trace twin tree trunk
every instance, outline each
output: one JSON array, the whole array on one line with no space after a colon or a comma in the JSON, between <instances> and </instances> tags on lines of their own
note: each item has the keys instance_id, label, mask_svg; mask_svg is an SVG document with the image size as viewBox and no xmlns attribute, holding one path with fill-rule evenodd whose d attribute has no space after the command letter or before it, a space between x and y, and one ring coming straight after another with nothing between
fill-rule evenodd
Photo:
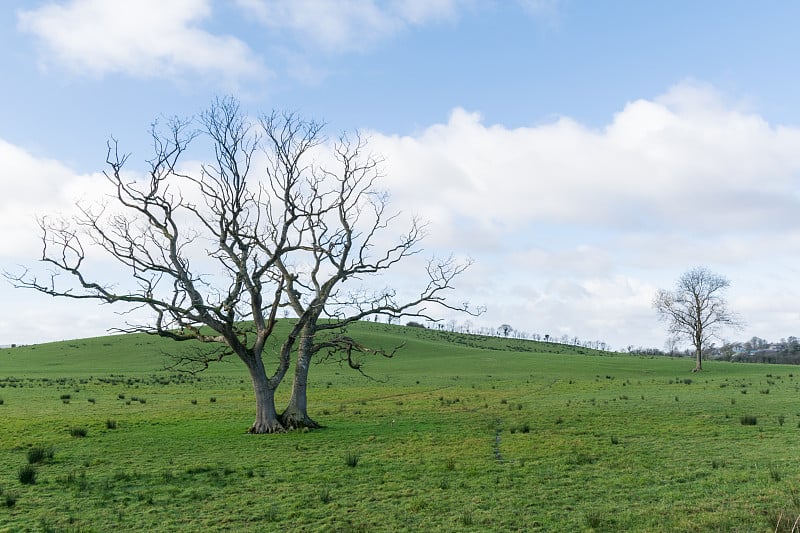
<instances>
[{"instance_id":1,"label":"twin tree trunk","mask_svg":"<svg viewBox=\"0 0 800 533\"><path fill-rule=\"evenodd\" d=\"M313 353L314 333L306 329L301 334L298 349L298 354L291 394L287 407L281 416L281 421L286 429L315 428L320 428L319 424L308 416L307 409L307 389L309 368Z\"/></svg>"},{"instance_id":2,"label":"twin tree trunk","mask_svg":"<svg viewBox=\"0 0 800 533\"><path fill-rule=\"evenodd\" d=\"M274 433L283 431L284 428L279 419L275 406L275 392L276 386L267 378L264 366L261 357L254 356L252 357L242 357L250 373L253 385L256 402L256 416L251 428L247 431L254 434Z\"/></svg>"},{"instance_id":3,"label":"twin tree trunk","mask_svg":"<svg viewBox=\"0 0 800 533\"><path fill-rule=\"evenodd\" d=\"M281 379L271 379L267 377L263 361L260 356L240 356L245 363L249 371L253 385L256 404L256 417L248 432L254 434L274 433L285 431L286 429L319 428L319 424L308 416L307 409L307 392L308 374L313 352L314 334L305 330L300 338L296 369L290 399L286 409L279 417L275 407L275 391ZM282 374L275 378L283 378Z\"/></svg>"}]
</instances>

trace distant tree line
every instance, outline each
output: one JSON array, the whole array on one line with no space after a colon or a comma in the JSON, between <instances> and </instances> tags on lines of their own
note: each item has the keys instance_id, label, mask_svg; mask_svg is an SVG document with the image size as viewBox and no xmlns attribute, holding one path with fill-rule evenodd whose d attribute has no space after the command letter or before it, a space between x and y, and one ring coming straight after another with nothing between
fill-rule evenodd
<instances>
[{"instance_id":1,"label":"distant tree line","mask_svg":"<svg viewBox=\"0 0 800 533\"><path fill-rule=\"evenodd\" d=\"M611 351L611 346L603 340L582 340L577 336L565 334L558 336L548 334L530 333L515 328L509 324L504 323L497 327L481 326L475 326L470 319L460 323L452 319L447 321L428 321L424 324L413 320L406 323L406 327L414 327L472 335L492 337L501 337L576 346L603 351ZM397 320L392 317L385 317L386 323L391 324ZM380 318L376 316L371 319L377 323Z\"/></svg>"},{"instance_id":2,"label":"distant tree line","mask_svg":"<svg viewBox=\"0 0 800 533\"><path fill-rule=\"evenodd\" d=\"M720 346L712 345L704 349L703 357L708 360L719 360L735 362L781 364L800 364L800 338L793 336L782 338L775 343L762 338L755 336L746 341L731 341L725 342ZM691 349L680 350L671 345L664 349L640 346L636 347L631 345L624 350L632 354L645 355L683 357L691 357L695 355L695 351Z\"/></svg>"}]
</instances>

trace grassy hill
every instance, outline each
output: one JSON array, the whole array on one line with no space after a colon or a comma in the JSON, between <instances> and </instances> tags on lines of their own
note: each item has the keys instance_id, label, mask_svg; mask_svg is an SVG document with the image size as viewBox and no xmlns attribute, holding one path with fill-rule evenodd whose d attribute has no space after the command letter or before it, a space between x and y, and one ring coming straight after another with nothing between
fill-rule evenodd
<instances>
[{"instance_id":1,"label":"grassy hill","mask_svg":"<svg viewBox=\"0 0 800 533\"><path fill-rule=\"evenodd\" d=\"M395 359L369 358L365 370L373 380L333 363L311 368L310 412L326 429L273 436L246 435L253 416L252 393L244 367L236 361L223 362L196 376L164 370L170 354L183 346L145 335L112 336L0 350L0 531L216 530L389 531L762 531L789 530L800 511L800 411L797 407L800 373L796 367L710 363L702 374L691 374L692 360L636 357L558 345L500 338L484 338L399 326L362 323L350 332L366 343L387 348L405 344ZM23 469L35 469L36 483L22 483ZM39 449L45 458L29 466L29 455ZM278 407L288 395L289 381L279 391Z\"/></svg>"}]
</instances>

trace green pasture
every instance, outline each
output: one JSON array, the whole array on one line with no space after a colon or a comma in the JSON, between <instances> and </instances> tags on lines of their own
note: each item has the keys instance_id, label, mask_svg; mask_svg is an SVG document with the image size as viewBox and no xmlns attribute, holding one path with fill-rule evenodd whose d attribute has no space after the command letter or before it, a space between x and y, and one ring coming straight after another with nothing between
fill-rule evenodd
<instances>
[{"instance_id":1,"label":"green pasture","mask_svg":"<svg viewBox=\"0 0 800 533\"><path fill-rule=\"evenodd\" d=\"M692 375L693 360L626 356L552 344L466 336L400 326L361 323L350 331L360 340L386 348L406 343L395 359L369 359L364 369L373 379L336 364L320 364L311 369L310 412L325 429L276 435L247 435L253 416L252 390L243 366L231 359L195 376L165 369L169 353L185 347L143 335L114 336L0 350L0 531L742 531L790 531L800 511L800 367L707 362L705 372ZM279 394L278 409L288 396L289 375Z\"/></svg>"}]
</instances>

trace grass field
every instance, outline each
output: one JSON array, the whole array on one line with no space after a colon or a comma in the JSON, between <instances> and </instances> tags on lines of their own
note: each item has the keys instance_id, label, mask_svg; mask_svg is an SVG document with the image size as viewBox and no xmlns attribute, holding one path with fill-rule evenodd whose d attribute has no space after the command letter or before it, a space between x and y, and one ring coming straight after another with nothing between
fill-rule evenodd
<instances>
[{"instance_id":1,"label":"grass field","mask_svg":"<svg viewBox=\"0 0 800 533\"><path fill-rule=\"evenodd\" d=\"M494 338L485 339L399 326L361 324L352 331L361 339L387 347L408 343L393 360L370 360L366 369L378 382L336 365L318 365L311 370L310 415L327 427L317 431L255 436L245 433L253 418L252 390L243 366L232 360L196 376L164 371L165 353L177 347L157 338L135 335L81 340L0 350L0 531L602 531L789 531L800 511L800 367L707 362L702 374L691 374L693 360L612 355L557 345ZM279 391L279 409L288 394L289 381Z\"/></svg>"}]
</instances>

